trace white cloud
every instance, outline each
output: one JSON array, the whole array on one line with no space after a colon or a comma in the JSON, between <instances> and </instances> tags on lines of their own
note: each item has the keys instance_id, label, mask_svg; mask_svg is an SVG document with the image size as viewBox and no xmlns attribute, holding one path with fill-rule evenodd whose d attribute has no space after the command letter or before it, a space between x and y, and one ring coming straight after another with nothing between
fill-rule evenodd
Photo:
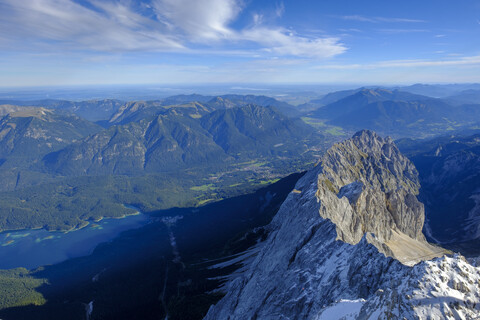
<instances>
[{"instance_id":1,"label":"white cloud","mask_svg":"<svg viewBox=\"0 0 480 320\"><path fill-rule=\"evenodd\" d=\"M239 2L235 0L155 0L152 4L159 19L186 33L193 40L202 39L200 40L211 39L226 38L233 32L228 28L228 24L234 20L234 19L241 10L241 6Z\"/></svg>"},{"instance_id":2,"label":"white cloud","mask_svg":"<svg viewBox=\"0 0 480 320\"><path fill-rule=\"evenodd\" d=\"M454 60L408 60L390 61L382 62L378 64L381 67L419 67L442 66L450 66L471 65L475 65L480 64L480 56L472 56L470 57L466 57Z\"/></svg>"},{"instance_id":3,"label":"white cloud","mask_svg":"<svg viewBox=\"0 0 480 320\"><path fill-rule=\"evenodd\" d=\"M339 40L335 38L315 38L311 39L293 34L288 30L280 29L273 29L261 27L243 31L241 38L254 42L260 43L264 45L266 51L281 55L301 56L305 57L328 58L342 53L346 51L345 46L339 42Z\"/></svg>"},{"instance_id":4,"label":"white cloud","mask_svg":"<svg viewBox=\"0 0 480 320\"><path fill-rule=\"evenodd\" d=\"M456 59L436 60L400 60L382 61L374 63L366 64L356 64L334 65L320 65L315 67L315 69L335 69L342 70L365 69L392 68L400 68L404 67L408 68L413 67L434 67L451 66L474 65L480 65L480 56L472 56L468 57L464 57Z\"/></svg>"},{"instance_id":5,"label":"white cloud","mask_svg":"<svg viewBox=\"0 0 480 320\"><path fill-rule=\"evenodd\" d=\"M375 22L375 20L371 18L363 17L365 16L355 15L348 15L344 16L341 16L342 19L347 20L357 21L364 22Z\"/></svg>"},{"instance_id":6,"label":"white cloud","mask_svg":"<svg viewBox=\"0 0 480 320\"><path fill-rule=\"evenodd\" d=\"M264 16L262 14L254 13L252 17L254 27L255 26L262 25L263 21Z\"/></svg>"},{"instance_id":7,"label":"white cloud","mask_svg":"<svg viewBox=\"0 0 480 320\"><path fill-rule=\"evenodd\" d=\"M359 33L363 32L362 30L355 28L340 28L339 31L344 32L352 32Z\"/></svg>"},{"instance_id":8,"label":"white cloud","mask_svg":"<svg viewBox=\"0 0 480 320\"><path fill-rule=\"evenodd\" d=\"M379 29L378 31L382 33L391 34L395 34L412 33L423 33L430 32L430 30L424 29Z\"/></svg>"},{"instance_id":9,"label":"white cloud","mask_svg":"<svg viewBox=\"0 0 480 320\"><path fill-rule=\"evenodd\" d=\"M345 20L357 21L361 22L380 23L380 22L395 23L423 23L427 21L423 20L415 19L404 18L400 18L380 17L369 17L358 15L347 15L339 17Z\"/></svg>"},{"instance_id":10,"label":"white cloud","mask_svg":"<svg viewBox=\"0 0 480 320\"><path fill-rule=\"evenodd\" d=\"M244 8L244 4L239 0L153 0L148 3L129 0L90 0L88 8L72 0L0 0L0 47L6 48L16 41L17 47L28 44L29 49L77 50L105 52L148 51L172 51L194 53L199 51L198 45L207 46L214 44L217 52L227 52L229 44L235 44L236 50L247 50L255 54L271 54L317 58L331 57L346 51L345 46L335 37L306 37L280 27L263 27L261 16L257 17L256 22L253 26L234 29L231 25ZM277 6L276 15L282 15L285 9L282 1Z\"/></svg>"},{"instance_id":11,"label":"white cloud","mask_svg":"<svg viewBox=\"0 0 480 320\"><path fill-rule=\"evenodd\" d=\"M285 7L283 1L281 2L276 4L276 8L275 12L277 17L282 17L285 12Z\"/></svg>"},{"instance_id":12,"label":"white cloud","mask_svg":"<svg viewBox=\"0 0 480 320\"><path fill-rule=\"evenodd\" d=\"M427 21L418 19L399 18L390 18L380 17L376 17L375 20L382 22L388 22L397 23L395 22L402 23L424 23Z\"/></svg>"},{"instance_id":13,"label":"white cloud","mask_svg":"<svg viewBox=\"0 0 480 320\"><path fill-rule=\"evenodd\" d=\"M57 49L56 45L60 43L64 45L63 49L67 48L74 49L89 49L102 51L141 50L145 49L162 50L184 47L171 35L155 31L155 28L163 28L163 26L133 12L121 4L114 5L100 1L92 2L92 5L103 11L96 11L80 5L70 0L35 0L27 1L3 0L3 10L0 11L1 29L4 34L12 40L28 40L51 45Z\"/></svg>"}]
</instances>

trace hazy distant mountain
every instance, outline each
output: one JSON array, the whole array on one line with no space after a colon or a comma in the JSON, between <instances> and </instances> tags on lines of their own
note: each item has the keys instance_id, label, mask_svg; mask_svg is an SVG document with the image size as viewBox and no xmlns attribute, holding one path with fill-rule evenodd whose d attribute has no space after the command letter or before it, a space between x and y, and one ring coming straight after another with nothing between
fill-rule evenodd
<instances>
[{"instance_id":1,"label":"hazy distant mountain","mask_svg":"<svg viewBox=\"0 0 480 320\"><path fill-rule=\"evenodd\" d=\"M465 90L453 95L444 98L453 104L480 104L480 89L475 90L473 89L468 89L470 90Z\"/></svg>"},{"instance_id":2,"label":"hazy distant mountain","mask_svg":"<svg viewBox=\"0 0 480 320\"><path fill-rule=\"evenodd\" d=\"M0 99L0 104L6 104L20 106L41 106L47 108L49 108L55 105L63 103L71 103L71 101L54 99L29 100L4 99L2 99L1 101Z\"/></svg>"},{"instance_id":3,"label":"hazy distant mountain","mask_svg":"<svg viewBox=\"0 0 480 320\"><path fill-rule=\"evenodd\" d=\"M396 90L376 89L363 89L351 95L313 111L307 114L311 117L327 120L327 124L338 126L350 130L370 129L386 134L397 136L428 136L441 134L446 132L477 125L480 121L480 105L464 105L454 106L441 99L437 99Z\"/></svg>"},{"instance_id":4,"label":"hazy distant mountain","mask_svg":"<svg viewBox=\"0 0 480 320\"><path fill-rule=\"evenodd\" d=\"M320 98L311 100L305 103L298 105L296 108L302 112L309 112L339 100L354 94L364 89L365 88L358 88L360 89L345 90L329 93Z\"/></svg>"},{"instance_id":5,"label":"hazy distant mountain","mask_svg":"<svg viewBox=\"0 0 480 320\"><path fill-rule=\"evenodd\" d=\"M363 105L366 102L389 100L403 100L408 101L418 99L424 99L429 97L418 96L410 94L410 93L397 90L393 90L375 87L362 87L362 88L338 91L329 93L318 99L310 100L309 102L302 104L297 107L301 112L311 112L318 109L319 110L323 107L337 102L355 95L356 98L347 99L342 104L352 104L359 103ZM318 112L323 115L321 111ZM355 99L359 99L356 102Z\"/></svg>"},{"instance_id":6,"label":"hazy distant mountain","mask_svg":"<svg viewBox=\"0 0 480 320\"><path fill-rule=\"evenodd\" d=\"M123 102L119 100L111 99L92 100L75 102L76 101L72 101L49 99L43 100L26 101L8 100L0 101L0 103L6 103L19 106L33 106L66 111L70 113L73 113L85 119L93 122L107 120L119 109Z\"/></svg>"},{"instance_id":7,"label":"hazy distant mountain","mask_svg":"<svg viewBox=\"0 0 480 320\"><path fill-rule=\"evenodd\" d=\"M421 102L387 101L374 102L353 110L330 121L331 124L354 130L361 128L371 129L388 134L405 135L410 135L416 131L428 131L434 129L439 126L445 130L454 122L447 119L452 112L453 107L441 101L435 100L426 100Z\"/></svg>"},{"instance_id":8,"label":"hazy distant mountain","mask_svg":"<svg viewBox=\"0 0 480 320\"><path fill-rule=\"evenodd\" d=\"M436 98L444 98L449 96L458 94L463 91L472 89L476 90L480 90L480 84L413 84L415 85L408 86L398 87L398 89L404 91L416 94L428 96Z\"/></svg>"},{"instance_id":9,"label":"hazy distant mountain","mask_svg":"<svg viewBox=\"0 0 480 320\"><path fill-rule=\"evenodd\" d=\"M129 175L150 172L173 171L181 168L190 168L198 166L210 166L223 163L236 158L243 158L250 160L249 156L276 155L286 155L306 149L303 145L298 143L313 133L313 129L298 119L290 119L271 108L250 105L243 107L215 111L197 120L188 115L177 114L173 111L150 118L113 127L89 137L58 152L48 155L45 159L46 166L53 172L68 175L101 174L99 175L118 174Z\"/></svg>"},{"instance_id":10,"label":"hazy distant mountain","mask_svg":"<svg viewBox=\"0 0 480 320\"><path fill-rule=\"evenodd\" d=\"M375 102L391 100L400 101L409 101L429 99L428 97L416 95L406 92L398 91L396 90L392 91L384 89L363 89L344 98L327 105L319 108L311 112L309 115L313 117L331 120L359 109L371 103Z\"/></svg>"},{"instance_id":11,"label":"hazy distant mountain","mask_svg":"<svg viewBox=\"0 0 480 320\"><path fill-rule=\"evenodd\" d=\"M368 90L368 88L357 88L359 89L345 90L333 92L327 94L321 98L316 100L311 100L313 101L317 101L322 104L325 105L332 103L363 90Z\"/></svg>"}]
</instances>

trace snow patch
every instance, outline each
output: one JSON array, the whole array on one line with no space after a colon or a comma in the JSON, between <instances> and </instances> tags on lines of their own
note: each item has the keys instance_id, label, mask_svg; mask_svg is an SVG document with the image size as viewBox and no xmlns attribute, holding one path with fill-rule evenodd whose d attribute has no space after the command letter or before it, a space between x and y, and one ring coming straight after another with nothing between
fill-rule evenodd
<instances>
[{"instance_id":1,"label":"snow patch","mask_svg":"<svg viewBox=\"0 0 480 320\"><path fill-rule=\"evenodd\" d=\"M344 301L343 299L337 302L323 310L315 320L332 320L336 319L341 320L356 320L365 302L365 299L349 300L345 299Z\"/></svg>"}]
</instances>

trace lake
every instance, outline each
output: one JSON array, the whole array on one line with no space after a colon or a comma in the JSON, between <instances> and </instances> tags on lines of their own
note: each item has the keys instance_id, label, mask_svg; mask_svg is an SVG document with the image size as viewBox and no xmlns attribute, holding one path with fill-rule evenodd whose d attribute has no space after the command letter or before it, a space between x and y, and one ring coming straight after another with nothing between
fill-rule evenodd
<instances>
[{"instance_id":1,"label":"lake","mask_svg":"<svg viewBox=\"0 0 480 320\"><path fill-rule=\"evenodd\" d=\"M88 255L93 251L98 244L112 240L122 232L128 230L138 228L147 224L150 220L150 216L145 214L138 214L119 219L111 218L92 223L81 229L67 233L61 232L49 232L43 229L32 230L6 231L0 233L0 269L6 269L18 267L24 267L28 269L32 269L44 265L54 264L71 258Z\"/></svg>"}]
</instances>

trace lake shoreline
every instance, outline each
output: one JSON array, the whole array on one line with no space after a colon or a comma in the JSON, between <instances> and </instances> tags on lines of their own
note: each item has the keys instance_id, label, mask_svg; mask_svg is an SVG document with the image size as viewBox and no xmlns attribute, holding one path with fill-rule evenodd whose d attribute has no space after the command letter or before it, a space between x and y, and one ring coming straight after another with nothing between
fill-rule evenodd
<instances>
[{"instance_id":1,"label":"lake shoreline","mask_svg":"<svg viewBox=\"0 0 480 320\"><path fill-rule=\"evenodd\" d=\"M21 232L25 231L25 232L37 230L44 230L48 232L55 233L68 233L81 230L89 226L92 222L97 223L102 221L106 219L123 219L132 216L136 216L142 214L146 214L138 208L134 207L130 205L123 205L128 208L136 211L130 214L123 214L119 216L103 216L98 219L81 220L86 223L84 225L82 222L80 228L78 225L69 229L62 229L50 230L44 226L35 227L19 229L0 229L0 235L7 233L16 232Z\"/></svg>"},{"instance_id":2,"label":"lake shoreline","mask_svg":"<svg viewBox=\"0 0 480 320\"><path fill-rule=\"evenodd\" d=\"M80 228L71 229L67 231L50 231L45 228L28 229L3 231L0 235L0 269L5 270L19 267L23 267L32 270L41 266L58 263L72 258L89 255L92 253L99 244L110 241L115 238L121 233L125 231L142 227L151 222L151 216L138 210L132 210L130 214L125 214L114 217L104 217L95 221L91 219Z\"/></svg>"}]
</instances>

